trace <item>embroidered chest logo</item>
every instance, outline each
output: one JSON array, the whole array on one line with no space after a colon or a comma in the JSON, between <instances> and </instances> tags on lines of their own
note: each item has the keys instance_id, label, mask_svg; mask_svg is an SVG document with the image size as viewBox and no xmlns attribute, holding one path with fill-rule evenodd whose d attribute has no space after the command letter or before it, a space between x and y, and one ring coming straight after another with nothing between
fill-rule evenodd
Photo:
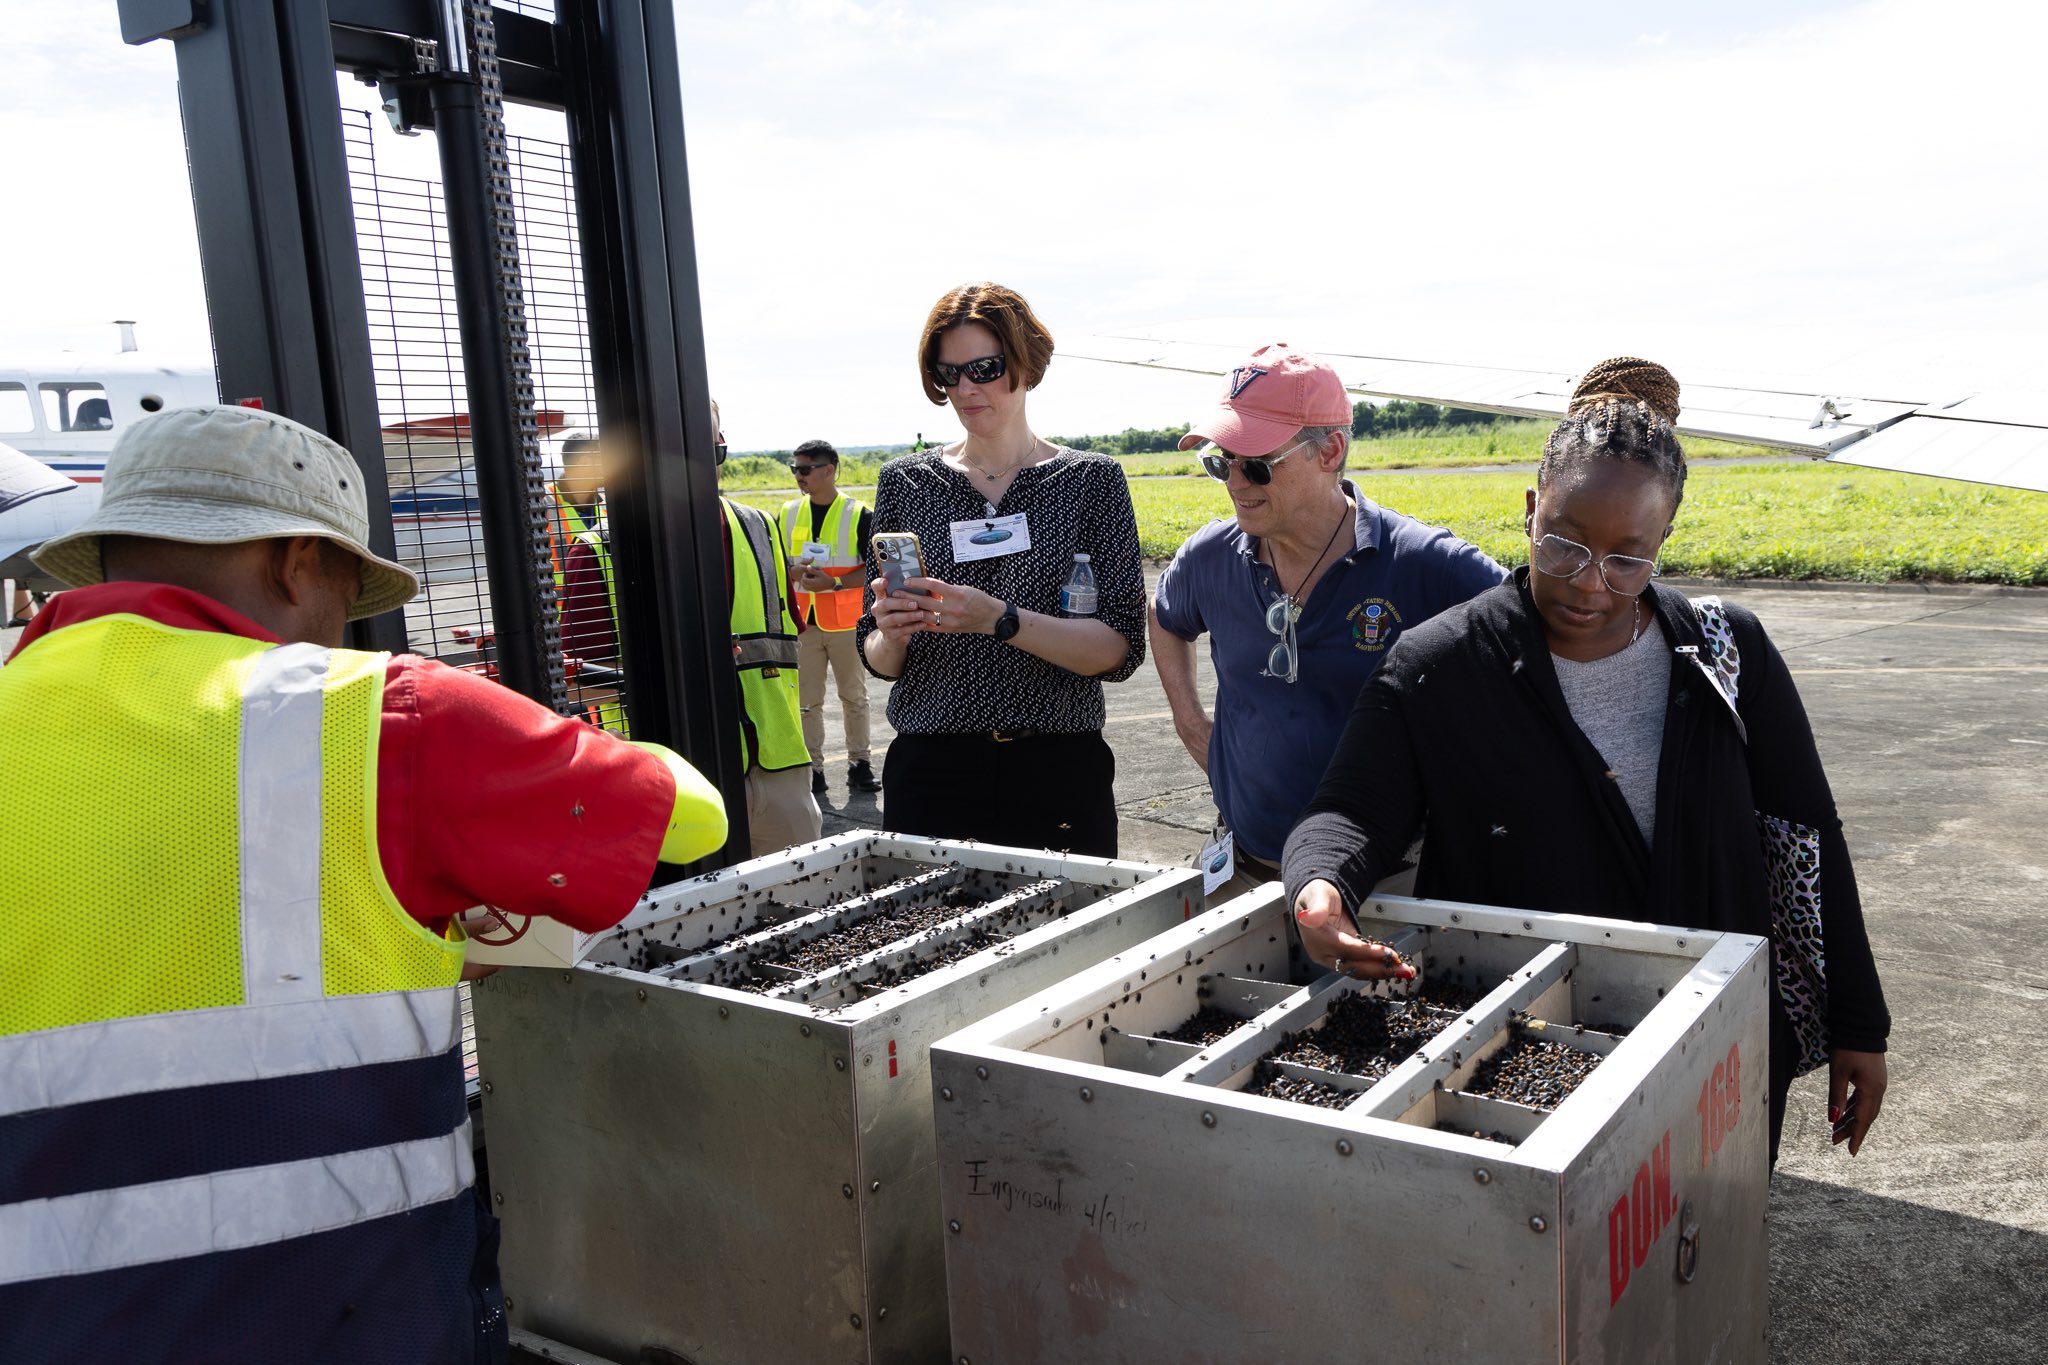
<instances>
[{"instance_id":1,"label":"embroidered chest logo","mask_svg":"<svg viewBox=\"0 0 2048 1365\"><path fill-rule=\"evenodd\" d=\"M1236 399L1256 379L1269 373L1265 368L1250 366L1239 366L1232 369L1230 376L1229 399Z\"/></svg>"},{"instance_id":2,"label":"embroidered chest logo","mask_svg":"<svg viewBox=\"0 0 2048 1365\"><path fill-rule=\"evenodd\" d=\"M1400 614L1391 602L1383 598L1371 598L1358 603L1348 614L1354 646L1358 650L1375 653L1383 651L1391 645L1402 624Z\"/></svg>"}]
</instances>

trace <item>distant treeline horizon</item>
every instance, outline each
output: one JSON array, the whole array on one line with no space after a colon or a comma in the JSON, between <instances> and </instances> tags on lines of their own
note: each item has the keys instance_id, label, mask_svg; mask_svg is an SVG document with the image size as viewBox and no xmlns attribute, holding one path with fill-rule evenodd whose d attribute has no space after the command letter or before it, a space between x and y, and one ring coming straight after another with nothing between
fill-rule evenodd
<instances>
[{"instance_id":1,"label":"distant treeline horizon","mask_svg":"<svg viewBox=\"0 0 2048 1365\"><path fill-rule=\"evenodd\" d=\"M1478 411L1398 399L1377 405L1363 400L1352 405L1351 435L1356 439L1488 426L1504 421L1524 420ZM1176 451L1190 428L1188 424L1158 429L1128 428L1119 433L1102 435L1054 436L1047 438L1055 444L1102 454L1127 455ZM842 458L882 456L887 457L920 449L920 442L836 447ZM746 457L776 460L787 465L792 457L792 449L733 452ZM921 441L922 449L941 445L942 441Z\"/></svg>"}]
</instances>

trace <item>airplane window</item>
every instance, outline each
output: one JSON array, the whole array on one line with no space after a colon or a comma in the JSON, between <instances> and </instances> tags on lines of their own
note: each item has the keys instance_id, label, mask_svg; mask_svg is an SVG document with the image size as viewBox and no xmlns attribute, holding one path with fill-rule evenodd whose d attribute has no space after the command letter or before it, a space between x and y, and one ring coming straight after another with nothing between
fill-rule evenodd
<instances>
[{"instance_id":1,"label":"airplane window","mask_svg":"<svg viewBox=\"0 0 2048 1365\"><path fill-rule=\"evenodd\" d=\"M104 387L93 383L70 384L46 383L41 386L42 404L47 425L54 431L74 432L111 430L114 425Z\"/></svg>"},{"instance_id":2,"label":"airplane window","mask_svg":"<svg viewBox=\"0 0 2048 1365\"><path fill-rule=\"evenodd\" d=\"M0 435L29 433L35 429L33 412L26 386L19 384L0 384Z\"/></svg>"}]
</instances>

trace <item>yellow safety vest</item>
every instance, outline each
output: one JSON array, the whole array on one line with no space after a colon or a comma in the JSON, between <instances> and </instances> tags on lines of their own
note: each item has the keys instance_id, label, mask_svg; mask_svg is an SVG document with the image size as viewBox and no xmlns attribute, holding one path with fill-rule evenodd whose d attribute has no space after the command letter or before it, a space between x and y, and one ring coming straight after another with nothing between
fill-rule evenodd
<instances>
[{"instance_id":1,"label":"yellow safety vest","mask_svg":"<svg viewBox=\"0 0 2048 1365\"><path fill-rule=\"evenodd\" d=\"M840 579L840 587L825 593L796 592L797 619L814 623L817 628L840 633L856 628L863 613L862 560L857 550L857 528L864 505L841 492L827 510L819 542L829 548L826 556L812 564ZM785 554L792 559L802 556L804 546L810 542L811 500L801 496L784 505L781 520Z\"/></svg>"},{"instance_id":2,"label":"yellow safety vest","mask_svg":"<svg viewBox=\"0 0 2048 1365\"><path fill-rule=\"evenodd\" d=\"M565 579L563 546L567 540L580 541L591 548L602 572L616 632L618 616L616 590L611 563L603 533L604 516L601 506L594 521L586 522L576 507L561 494L557 485L551 482L546 487L556 506L556 516L550 527L550 544L553 578L558 591L564 587Z\"/></svg>"},{"instance_id":3,"label":"yellow safety vest","mask_svg":"<svg viewBox=\"0 0 2048 1365\"><path fill-rule=\"evenodd\" d=\"M355 1231L399 1213L450 1256L473 1250L471 1137L461 1102L459 979L464 945L421 926L395 901L376 850L377 757L387 656L175 628L137 615L112 614L50 632L0 671L0 847L0 1117L34 1115L43 1197L0 1205L0 1304L24 1294L46 1328L121 1278L165 1321L139 1340L203 1340L203 1314L250 1302L250 1249L289 1260L303 1239L321 1233L345 1260ZM281 1150L237 1145L253 1123L286 1126ZM451 1301L434 1332L466 1333L467 1305ZM115 1131L138 1159L109 1162L106 1135ZM157 1170L138 1155L186 1143ZM318 1317L323 1291L310 1288L302 1309Z\"/></svg>"},{"instance_id":4,"label":"yellow safety vest","mask_svg":"<svg viewBox=\"0 0 2048 1365\"><path fill-rule=\"evenodd\" d=\"M552 573L558 596L558 612L566 616L567 602L559 600L567 582L564 566L566 543L571 541L583 543L590 548L601 572L605 588L614 640L619 642L621 657L623 650L616 584L604 532L604 514L601 503L594 521L586 522L576 507L561 494L557 484L550 482L546 487L557 508L549 528ZM583 718L622 737L630 737L630 728L619 701L611 700L589 706Z\"/></svg>"},{"instance_id":5,"label":"yellow safety vest","mask_svg":"<svg viewBox=\"0 0 2048 1365\"><path fill-rule=\"evenodd\" d=\"M765 513L722 497L734 570L730 626L743 698L743 751L747 765L774 772L810 763L802 735L797 669L797 628L787 605L787 569L780 542Z\"/></svg>"}]
</instances>

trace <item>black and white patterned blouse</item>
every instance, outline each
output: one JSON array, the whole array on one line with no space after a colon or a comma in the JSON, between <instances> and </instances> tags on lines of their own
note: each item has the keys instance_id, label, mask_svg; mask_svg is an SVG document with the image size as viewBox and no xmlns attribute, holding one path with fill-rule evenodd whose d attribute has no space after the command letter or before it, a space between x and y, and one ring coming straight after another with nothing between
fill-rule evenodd
<instances>
[{"instance_id":1,"label":"black and white patterned blouse","mask_svg":"<svg viewBox=\"0 0 2048 1365\"><path fill-rule=\"evenodd\" d=\"M1098 585L1098 618L1128 640L1130 650L1116 671L1086 678L990 636L919 633L908 641L903 675L891 688L887 716L898 733L958 733L995 729L1058 732L1100 731L1104 722L1103 682L1127 679L1143 662L1146 641L1144 581L1134 513L1122 466L1107 456L1061 448L1053 458L1019 471L994 510L966 475L945 464L937 451L901 457L881 468L872 518L874 533L911 531L918 535L929 576L979 589L1024 610L1055 614L1076 552L1088 552ZM1027 553L962 563L952 558L951 522L1025 513L1032 546ZM874 629L872 592L857 632L862 647Z\"/></svg>"}]
</instances>

